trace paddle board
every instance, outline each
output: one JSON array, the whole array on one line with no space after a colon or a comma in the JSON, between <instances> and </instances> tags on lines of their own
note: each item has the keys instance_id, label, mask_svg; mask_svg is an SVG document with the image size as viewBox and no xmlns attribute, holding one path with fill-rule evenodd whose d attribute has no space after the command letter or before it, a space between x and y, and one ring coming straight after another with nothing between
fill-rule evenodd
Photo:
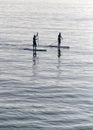
<instances>
[{"instance_id":1,"label":"paddle board","mask_svg":"<svg viewBox=\"0 0 93 130\"><path fill-rule=\"evenodd\" d=\"M35 50L34 51L47 51L47 50L43 48L40 48ZM32 51L34 50L29 48L24 48L24 50Z\"/></svg>"},{"instance_id":2,"label":"paddle board","mask_svg":"<svg viewBox=\"0 0 93 130\"><path fill-rule=\"evenodd\" d=\"M68 46L60 46L59 48L67 49L71 48ZM50 45L46 47L51 47L58 48L58 46L54 45Z\"/></svg>"}]
</instances>

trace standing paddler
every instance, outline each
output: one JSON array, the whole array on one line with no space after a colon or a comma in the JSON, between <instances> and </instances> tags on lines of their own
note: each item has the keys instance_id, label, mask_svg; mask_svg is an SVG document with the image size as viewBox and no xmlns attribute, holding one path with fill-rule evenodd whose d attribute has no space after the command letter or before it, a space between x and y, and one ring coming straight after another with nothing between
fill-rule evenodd
<instances>
[{"instance_id":1,"label":"standing paddler","mask_svg":"<svg viewBox=\"0 0 93 130\"><path fill-rule=\"evenodd\" d=\"M33 55L36 55L36 53L37 41L38 37L37 39L38 35L38 32L37 34L33 36Z\"/></svg>"},{"instance_id":2,"label":"standing paddler","mask_svg":"<svg viewBox=\"0 0 93 130\"><path fill-rule=\"evenodd\" d=\"M58 48L60 48L61 41L63 38L61 35L61 33L59 33L58 36Z\"/></svg>"},{"instance_id":3,"label":"standing paddler","mask_svg":"<svg viewBox=\"0 0 93 130\"><path fill-rule=\"evenodd\" d=\"M62 56L61 55L61 51L60 48L61 40L64 38L60 35L62 34L60 32L58 35L58 57Z\"/></svg>"}]
</instances>

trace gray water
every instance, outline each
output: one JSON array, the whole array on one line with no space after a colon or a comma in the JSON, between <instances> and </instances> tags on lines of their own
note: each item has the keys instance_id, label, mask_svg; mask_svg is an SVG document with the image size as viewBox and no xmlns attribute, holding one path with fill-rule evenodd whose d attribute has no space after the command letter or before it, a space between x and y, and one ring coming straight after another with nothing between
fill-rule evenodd
<instances>
[{"instance_id":1,"label":"gray water","mask_svg":"<svg viewBox=\"0 0 93 130\"><path fill-rule=\"evenodd\" d=\"M69 0L56 0L58 1L48 0L50 1L44 0L39 1L29 0L25 1L21 0L0 0L0 130L17 130L15 129L22 130L93 130L93 4L92 0L75 0L77 1ZM33 35L38 32L39 34L39 45L43 45L43 46L52 44L54 45L57 38L58 33L61 32L64 39L63 38L62 44L70 47L70 49L61 49L61 57L58 57L58 52L57 48L46 48L48 52L37 52L37 56L33 57L33 51L24 50L24 48L32 48L32 41Z\"/></svg>"}]
</instances>

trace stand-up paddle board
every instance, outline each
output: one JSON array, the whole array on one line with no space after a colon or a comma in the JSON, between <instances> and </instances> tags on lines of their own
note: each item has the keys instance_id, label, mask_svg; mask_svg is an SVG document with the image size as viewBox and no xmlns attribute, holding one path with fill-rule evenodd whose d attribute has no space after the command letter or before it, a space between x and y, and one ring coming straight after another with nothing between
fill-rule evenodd
<instances>
[{"instance_id":1,"label":"stand-up paddle board","mask_svg":"<svg viewBox=\"0 0 93 130\"><path fill-rule=\"evenodd\" d=\"M67 49L71 48L68 46L60 46L59 48ZM54 45L48 45L50 46L46 46L49 47L58 48L58 46Z\"/></svg>"},{"instance_id":2,"label":"stand-up paddle board","mask_svg":"<svg viewBox=\"0 0 93 130\"><path fill-rule=\"evenodd\" d=\"M34 50L29 48L24 48L24 50L33 51L47 51L47 50L42 48L38 49L35 50L34 48Z\"/></svg>"}]
</instances>

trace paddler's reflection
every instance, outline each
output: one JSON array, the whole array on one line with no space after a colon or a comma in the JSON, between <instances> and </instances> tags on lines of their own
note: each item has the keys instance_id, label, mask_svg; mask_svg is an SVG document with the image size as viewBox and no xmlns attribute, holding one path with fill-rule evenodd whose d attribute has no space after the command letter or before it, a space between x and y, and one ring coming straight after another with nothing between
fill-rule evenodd
<instances>
[{"instance_id":1,"label":"paddler's reflection","mask_svg":"<svg viewBox=\"0 0 93 130\"><path fill-rule=\"evenodd\" d=\"M59 59L61 55L61 51L59 47L58 49L58 55Z\"/></svg>"}]
</instances>

